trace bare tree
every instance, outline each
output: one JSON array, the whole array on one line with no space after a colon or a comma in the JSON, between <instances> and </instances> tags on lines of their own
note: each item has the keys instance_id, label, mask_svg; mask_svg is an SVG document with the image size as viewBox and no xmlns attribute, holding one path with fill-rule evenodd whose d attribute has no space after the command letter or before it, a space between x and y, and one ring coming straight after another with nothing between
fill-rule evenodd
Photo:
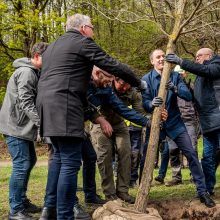
<instances>
[{"instance_id":1,"label":"bare tree","mask_svg":"<svg viewBox=\"0 0 220 220\"><path fill-rule=\"evenodd\" d=\"M188 36L197 36L197 40L206 39L208 35L214 42L214 47L218 49L217 45L219 33L219 13L220 9L219 6L220 0L140 0L142 1L135 0L130 5L127 1L121 4L121 8L116 11L116 10L106 13L107 9L98 5L94 6L89 0L85 3L90 4L104 16L111 20L118 20L124 23L132 23L142 21L148 21L154 23L160 30L163 35L167 37L168 41L166 51L166 53L174 53L176 49L176 44L179 38L182 38ZM160 129L160 120L161 108L155 108L153 113L149 144L140 186L138 190L137 196L135 204L135 209L141 212L146 212L147 205L151 182L152 182L154 165L158 145ZM172 67L170 63L165 63L160 86L158 96L162 97L165 103L167 92L165 88L166 82L168 81ZM212 38L210 34L215 32ZM183 48L185 45L183 41L182 41ZM203 45L202 41L198 44ZM193 53L188 51L189 53Z\"/></svg>"}]
</instances>

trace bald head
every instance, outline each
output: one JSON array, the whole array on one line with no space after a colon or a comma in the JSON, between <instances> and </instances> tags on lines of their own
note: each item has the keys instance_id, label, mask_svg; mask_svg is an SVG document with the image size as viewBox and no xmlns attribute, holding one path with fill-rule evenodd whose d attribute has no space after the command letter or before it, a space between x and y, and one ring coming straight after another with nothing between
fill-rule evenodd
<instances>
[{"instance_id":1,"label":"bald head","mask_svg":"<svg viewBox=\"0 0 220 220\"><path fill-rule=\"evenodd\" d=\"M209 60L213 57L214 53L213 50L212 50L209 48L201 48L201 49L197 51L196 56L196 62L200 64L202 64L205 62L203 61Z\"/></svg>"},{"instance_id":2,"label":"bald head","mask_svg":"<svg viewBox=\"0 0 220 220\"><path fill-rule=\"evenodd\" d=\"M103 70L96 66L93 67L92 75L94 83L98 86L96 87L105 87L112 84L112 82L114 78L114 76Z\"/></svg>"}]
</instances>

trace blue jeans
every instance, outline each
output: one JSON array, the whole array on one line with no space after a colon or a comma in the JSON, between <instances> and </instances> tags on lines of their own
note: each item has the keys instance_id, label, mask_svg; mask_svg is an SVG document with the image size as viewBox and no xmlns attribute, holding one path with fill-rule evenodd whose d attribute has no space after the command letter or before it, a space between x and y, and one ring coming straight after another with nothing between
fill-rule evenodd
<instances>
[{"instance_id":1,"label":"blue jeans","mask_svg":"<svg viewBox=\"0 0 220 220\"><path fill-rule=\"evenodd\" d=\"M95 179L96 167L96 163L97 157L91 142L89 138L86 138L83 143L82 148L83 171L83 188L85 195L85 200L91 200L95 199L96 195L96 184ZM56 191L57 187L55 184L55 190L52 190L52 187L50 187L50 191L46 191L45 202L51 205L50 206L50 207L54 206L55 208L56 204ZM53 159L54 151L52 145L49 145L49 168ZM54 195L54 199L50 202L47 201L49 200L48 195L51 199ZM75 203L78 203L78 198L76 198ZM47 194L50 192L50 195ZM54 205L51 204L54 203ZM51 195L54 194L53 196Z\"/></svg>"},{"instance_id":2,"label":"blue jeans","mask_svg":"<svg viewBox=\"0 0 220 220\"><path fill-rule=\"evenodd\" d=\"M216 161L216 151L219 151L220 145L220 130L215 131L204 134L203 135L203 157L201 161L203 170L205 177L206 186L209 193L214 191L214 187L216 183L216 174L215 176L216 170L218 165Z\"/></svg>"},{"instance_id":3,"label":"blue jeans","mask_svg":"<svg viewBox=\"0 0 220 220\"><path fill-rule=\"evenodd\" d=\"M47 184L46 191L45 202L44 206L49 207L57 207L57 220L73 220L74 218L73 211L73 207L75 202L77 183L77 175L81 165L81 151L83 139L72 137L51 137L51 141L53 146L54 152L53 158L49 165Z\"/></svg>"},{"instance_id":4,"label":"blue jeans","mask_svg":"<svg viewBox=\"0 0 220 220\"><path fill-rule=\"evenodd\" d=\"M12 173L10 178L9 189L9 198L10 212L13 214L24 209L23 203L26 198L26 194L30 173L36 162L37 161L36 154L34 146L34 142L14 137L10 136L4 136L6 137L6 141L8 148L8 150L11 156L13 165Z\"/></svg>"}]
</instances>

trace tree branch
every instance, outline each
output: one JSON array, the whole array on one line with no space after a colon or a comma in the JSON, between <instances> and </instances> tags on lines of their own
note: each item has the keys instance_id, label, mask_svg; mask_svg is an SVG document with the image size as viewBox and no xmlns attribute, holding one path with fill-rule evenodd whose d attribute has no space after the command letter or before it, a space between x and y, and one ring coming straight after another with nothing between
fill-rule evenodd
<instances>
[{"instance_id":1,"label":"tree branch","mask_svg":"<svg viewBox=\"0 0 220 220\"><path fill-rule=\"evenodd\" d=\"M150 8L152 12L154 19L155 22L157 22L156 16L155 15L154 8L152 4L152 2L153 1L149 0Z\"/></svg>"},{"instance_id":2,"label":"tree branch","mask_svg":"<svg viewBox=\"0 0 220 220\"><path fill-rule=\"evenodd\" d=\"M199 0L195 8L186 20L180 27L180 30L182 30L184 26L186 26L190 21L195 14L198 9L200 6L202 2L202 0Z\"/></svg>"},{"instance_id":3,"label":"tree branch","mask_svg":"<svg viewBox=\"0 0 220 220\"><path fill-rule=\"evenodd\" d=\"M202 25L187 31L184 31L180 34L185 34L196 31L197 30L205 27L213 24L218 23L215 21L213 22L208 23L204 25ZM219 22L219 21L218 20L218 22Z\"/></svg>"},{"instance_id":4,"label":"tree branch","mask_svg":"<svg viewBox=\"0 0 220 220\"><path fill-rule=\"evenodd\" d=\"M186 47L183 41L180 41L180 43L186 53L190 54L191 56L195 58L195 57L194 53L190 52Z\"/></svg>"}]
</instances>

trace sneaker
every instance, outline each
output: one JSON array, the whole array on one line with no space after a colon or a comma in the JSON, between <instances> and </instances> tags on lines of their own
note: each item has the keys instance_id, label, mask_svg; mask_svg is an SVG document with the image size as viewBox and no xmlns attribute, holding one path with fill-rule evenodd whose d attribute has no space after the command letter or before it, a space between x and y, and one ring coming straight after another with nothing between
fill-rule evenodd
<instances>
[{"instance_id":1,"label":"sneaker","mask_svg":"<svg viewBox=\"0 0 220 220\"><path fill-rule=\"evenodd\" d=\"M95 198L93 199L87 199L86 198L85 203L90 204L94 204L101 205L106 203L106 200L103 200L100 196L96 194Z\"/></svg>"},{"instance_id":2,"label":"sneaker","mask_svg":"<svg viewBox=\"0 0 220 220\"><path fill-rule=\"evenodd\" d=\"M30 200L26 198L23 203L25 211L29 213L36 213L41 212L41 207L39 207L32 203L31 202Z\"/></svg>"},{"instance_id":3,"label":"sneaker","mask_svg":"<svg viewBox=\"0 0 220 220\"><path fill-rule=\"evenodd\" d=\"M111 201L119 199L118 198L116 194L112 194L110 195L106 195L105 198L106 201Z\"/></svg>"},{"instance_id":4,"label":"sneaker","mask_svg":"<svg viewBox=\"0 0 220 220\"><path fill-rule=\"evenodd\" d=\"M135 203L135 198L130 195L126 192L117 192L117 194L118 198L119 198L124 201L128 203L133 204Z\"/></svg>"},{"instance_id":5,"label":"sneaker","mask_svg":"<svg viewBox=\"0 0 220 220\"><path fill-rule=\"evenodd\" d=\"M56 207L52 208L47 207L43 207L40 218L39 220L57 220L57 216Z\"/></svg>"},{"instance_id":6,"label":"sneaker","mask_svg":"<svg viewBox=\"0 0 220 220\"><path fill-rule=\"evenodd\" d=\"M173 179L173 180L166 182L165 185L166 186L168 187L177 185L182 184L182 180L177 179Z\"/></svg>"},{"instance_id":7,"label":"sneaker","mask_svg":"<svg viewBox=\"0 0 220 220\"><path fill-rule=\"evenodd\" d=\"M91 218L89 214L84 210L80 204L76 203L74 206L74 210L73 208L74 214L74 219L77 220L91 220Z\"/></svg>"},{"instance_id":8,"label":"sneaker","mask_svg":"<svg viewBox=\"0 0 220 220\"><path fill-rule=\"evenodd\" d=\"M9 214L8 220L35 220L24 210L20 211L19 211L14 214L10 213Z\"/></svg>"},{"instance_id":9,"label":"sneaker","mask_svg":"<svg viewBox=\"0 0 220 220\"><path fill-rule=\"evenodd\" d=\"M210 193L205 193L199 196L200 200L200 202L205 204L207 207L211 208L215 206L216 206L215 202L213 201L209 194Z\"/></svg>"},{"instance_id":10,"label":"sneaker","mask_svg":"<svg viewBox=\"0 0 220 220\"><path fill-rule=\"evenodd\" d=\"M155 176L155 181L159 182L163 184L164 182L164 178L160 177L162 176L157 176L156 178Z\"/></svg>"}]
</instances>

